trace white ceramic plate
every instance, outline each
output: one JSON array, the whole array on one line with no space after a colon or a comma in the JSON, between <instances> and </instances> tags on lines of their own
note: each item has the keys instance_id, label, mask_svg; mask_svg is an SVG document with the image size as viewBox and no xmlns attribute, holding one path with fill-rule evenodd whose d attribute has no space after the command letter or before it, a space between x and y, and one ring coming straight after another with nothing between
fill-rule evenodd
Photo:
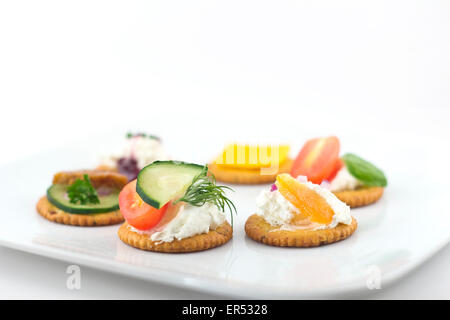
<instances>
[{"instance_id":1,"label":"white ceramic plate","mask_svg":"<svg viewBox=\"0 0 450 320\"><path fill-rule=\"evenodd\" d=\"M398 150L396 142L383 149L392 156L378 159L383 159L390 183L382 199L374 205L351 211L360 223L356 233L347 240L323 247L307 249L279 248L262 245L247 238L243 228L246 218L254 212L254 200L259 191L269 186L233 186L237 192L231 195L238 209L232 241L221 247L203 252L186 254L164 254L140 251L122 243L116 235L118 226L85 228L68 226L52 223L40 217L35 210L35 203L50 184L54 171L92 167L100 140L105 149L110 148L102 138L46 152L1 168L2 183L0 187L2 202L0 233L0 244L32 253L157 282L235 297L262 298L307 298L350 297L368 292L367 285L379 270L382 287L410 271L449 242L449 217L446 204L449 194L445 179L439 179L439 168L445 161L427 157L427 151L417 154L415 146L404 144L399 155L393 158L392 153ZM107 143L112 144L116 137L111 137ZM207 150L211 155L218 150ZM415 159L413 164L404 159ZM420 165L421 170L411 170Z\"/></svg>"}]
</instances>

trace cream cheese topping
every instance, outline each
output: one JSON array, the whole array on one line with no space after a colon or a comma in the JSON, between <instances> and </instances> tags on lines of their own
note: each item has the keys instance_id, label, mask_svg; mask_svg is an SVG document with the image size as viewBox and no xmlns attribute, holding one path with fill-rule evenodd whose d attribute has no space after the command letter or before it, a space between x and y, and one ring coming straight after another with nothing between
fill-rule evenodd
<instances>
[{"instance_id":1,"label":"cream cheese topping","mask_svg":"<svg viewBox=\"0 0 450 320\"><path fill-rule=\"evenodd\" d=\"M295 229L295 226L291 226L290 222L295 213L302 213L286 199L282 195L278 190L273 191L263 190L257 198L256 205L257 205L256 214L264 218L270 225L279 227L282 229ZM331 223L327 225L318 225L313 229L324 229L336 227L339 223L348 224L352 223L352 218L350 214L350 207L340 200L329 190L311 182L302 183L312 190L313 190L326 200L328 204L332 209L334 213L333 218Z\"/></svg>"},{"instance_id":2,"label":"cream cheese topping","mask_svg":"<svg viewBox=\"0 0 450 320\"><path fill-rule=\"evenodd\" d=\"M157 160L170 160L166 153L160 141L159 140L141 136L135 136L127 139L123 144L120 152L117 152L109 156L104 157L101 161L102 164L107 166L114 167L117 165L117 161L121 158L129 158L131 157L137 160L137 166L141 169L147 165Z\"/></svg>"},{"instance_id":3,"label":"cream cheese topping","mask_svg":"<svg viewBox=\"0 0 450 320\"><path fill-rule=\"evenodd\" d=\"M292 218L294 213L298 212L298 209L282 196L278 190L274 191L263 190L259 195L256 200L256 214L262 217L270 224L274 226L281 226L289 224Z\"/></svg>"},{"instance_id":4,"label":"cream cheese topping","mask_svg":"<svg viewBox=\"0 0 450 320\"><path fill-rule=\"evenodd\" d=\"M200 207L188 205L188 204L178 213L176 217L167 224L162 231L153 233L151 236L152 241L170 242L176 239L181 240L181 239L190 237L198 234L207 233L211 230L215 230L219 226L225 221L225 214L221 211L213 203L205 203L206 204Z\"/></svg>"},{"instance_id":5,"label":"cream cheese topping","mask_svg":"<svg viewBox=\"0 0 450 320\"><path fill-rule=\"evenodd\" d=\"M226 221L225 213L221 211L213 203L205 203L205 205L198 207L187 204L183 206L174 218L164 226L162 230L158 231L151 230L145 231L138 230L130 226L133 231L143 234L148 234L153 242L171 242L177 239L179 240L200 234L207 233L211 230L214 230Z\"/></svg>"},{"instance_id":6,"label":"cream cheese topping","mask_svg":"<svg viewBox=\"0 0 450 320\"><path fill-rule=\"evenodd\" d=\"M362 186L361 182L352 176L345 166L340 169L340 170L330 184L330 189L333 193L334 192L346 190L354 190L359 187Z\"/></svg>"}]
</instances>

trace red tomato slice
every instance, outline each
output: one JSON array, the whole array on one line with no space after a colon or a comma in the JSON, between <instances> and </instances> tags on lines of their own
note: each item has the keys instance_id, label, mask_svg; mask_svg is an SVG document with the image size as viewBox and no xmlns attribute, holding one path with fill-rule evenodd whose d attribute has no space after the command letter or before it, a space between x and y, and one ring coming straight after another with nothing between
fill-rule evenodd
<instances>
[{"instance_id":1,"label":"red tomato slice","mask_svg":"<svg viewBox=\"0 0 450 320\"><path fill-rule=\"evenodd\" d=\"M338 158L335 163L335 166L332 173L327 180L330 182L335 178L340 169L344 166L344 162L339 158Z\"/></svg>"},{"instance_id":2,"label":"red tomato slice","mask_svg":"<svg viewBox=\"0 0 450 320\"><path fill-rule=\"evenodd\" d=\"M185 203L183 202L179 202L176 204L171 204L173 203L169 201L167 209L165 213L162 218L157 225L153 228L154 232L158 232L164 229L165 226L174 219L181 210L183 210Z\"/></svg>"},{"instance_id":3,"label":"red tomato slice","mask_svg":"<svg viewBox=\"0 0 450 320\"><path fill-rule=\"evenodd\" d=\"M334 136L323 138L317 138L307 141L294 161L291 171L291 175L294 177L301 175L307 176L309 180L314 183L319 184L324 180L328 180L332 175L336 173L337 163L339 159L340 144L338 138Z\"/></svg>"},{"instance_id":4,"label":"red tomato slice","mask_svg":"<svg viewBox=\"0 0 450 320\"><path fill-rule=\"evenodd\" d=\"M138 230L147 230L152 228L158 224L163 217L167 209L168 203L160 209L156 209L143 201L136 191L136 180L133 180L126 185L119 194L119 206L122 214L128 223Z\"/></svg>"}]
</instances>

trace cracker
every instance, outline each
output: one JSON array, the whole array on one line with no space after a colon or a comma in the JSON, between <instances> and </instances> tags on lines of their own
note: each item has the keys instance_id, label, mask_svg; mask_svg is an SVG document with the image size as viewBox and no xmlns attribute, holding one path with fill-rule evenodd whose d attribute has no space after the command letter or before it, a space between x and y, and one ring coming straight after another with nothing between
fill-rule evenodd
<instances>
[{"instance_id":1,"label":"cracker","mask_svg":"<svg viewBox=\"0 0 450 320\"><path fill-rule=\"evenodd\" d=\"M215 178L219 181L230 183L241 184L259 184L270 183L275 181L277 175L281 173L288 173L291 169L293 161L292 159L288 158L281 164L277 172L269 175L265 174L261 174L260 169L244 169L230 168L212 163L211 162L208 166L210 173L214 174Z\"/></svg>"},{"instance_id":2,"label":"cracker","mask_svg":"<svg viewBox=\"0 0 450 320\"><path fill-rule=\"evenodd\" d=\"M123 222L124 220L120 210L105 213L93 214L76 214L68 213L56 207L48 201L47 197L43 196L37 203L36 208L39 214L43 217L53 222L69 225L80 226L100 226L111 225Z\"/></svg>"},{"instance_id":3,"label":"cracker","mask_svg":"<svg viewBox=\"0 0 450 320\"><path fill-rule=\"evenodd\" d=\"M113 171L97 170L79 170L77 171L62 171L55 174L53 180L53 184L65 184L70 185L78 179L83 179L83 175L88 175L91 183L95 189L101 186L114 188L121 189L128 183L127 177L123 175Z\"/></svg>"},{"instance_id":4,"label":"cracker","mask_svg":"<svg viewBox=\"0 0 450 320\"><path fill-rule=\"evenodd\" d=\"M336 192L334 192L337 198L344 202L352 208L363 206L373 203L379 200L383 194L385 188L381 187L364 187L354 190L347 190Z\"/></svg>"},{"instance_id":5,"label":"cracker","mask_svg":"<svg viewBox=\"0 0 450 320\"><path fill-rule=\"evenodd\" d=\"M98 166L94 169L97 170L102 171L106 171L119 172L118 168L116 167L118 166L113 167L108 165L102 164Z\"/></svg>"},{"instance_id":6,"label":"cracker","mask_svg":"<svg viewBox=\"0 0 450 320\"><path fill-rule=\"evenodd\" d=\"M209 249L223 245L232 238L232 229L229 223L225 222L214 230L212 230L207 233L197 235L179 240L176 239L171 242L166 242L152 241L149 235L136 232L132 230L127 222L126 222L119 227L118 234L119 238L125 243L136 248L149 251L172 253L194 252Z\"/></svg>"},{"instance_id":7,"label":"cracker","mask_svg":"<svg viewBox=\"0 0 450 320\"><path fill-rule=\"evenodd\" d=\"M285 247L314 247L333 243L347 238L353 234L357 227L357 223L356 219L352 217L352 221L350 225L339 224L334 228L330 229L312 230L279 230L279 227L275 227L266 222L263 217L254 214L248 218L245 225L245 232L253 240L263 243L267 245Z\"/></svg>"}]
</instances>

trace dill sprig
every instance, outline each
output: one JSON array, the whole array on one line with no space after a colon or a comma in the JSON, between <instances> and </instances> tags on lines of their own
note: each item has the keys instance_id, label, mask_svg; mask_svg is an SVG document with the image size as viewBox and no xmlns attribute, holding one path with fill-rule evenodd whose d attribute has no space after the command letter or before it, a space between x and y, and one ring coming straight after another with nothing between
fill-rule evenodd
<instances>
[{"instance_id":1,"label":"dill sprig","mask_svg":"<svg viewBox=\"0 0 450 320\"><path fill-rule=\"evenodd\" d=\"M200 207L201 206L208 202L213 204L224 213L226 208L230 211L231 223L233 226L233 211L237 214L236 208L232 201L225 196L225 190L235 191L227 186L220 186L216 185L216 180L213 174L208 177L208 167L206 164L200 173L195 177L183 196L174 202L175 203L182 201L194 206Z\"/></svg>"}]
</instances>

